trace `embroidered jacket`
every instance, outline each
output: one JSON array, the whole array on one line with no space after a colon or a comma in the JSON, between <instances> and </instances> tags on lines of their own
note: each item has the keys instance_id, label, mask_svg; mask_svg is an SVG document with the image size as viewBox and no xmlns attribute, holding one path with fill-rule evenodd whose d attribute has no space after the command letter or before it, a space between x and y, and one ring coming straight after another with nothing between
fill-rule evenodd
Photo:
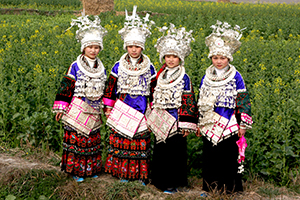
<instances>
[{"instance_id":1,"label":"embroidered jacket","mask_svg":"<svg viewBox=\"0 0 300 200\"><path fill-rule=\"evenodd\" d=\"M141 57L138 60L136 65L132 66L128 55L126 52L121 58L118 62L116 62L111 71L106 88L103 100L104 105L108 106L113 107L117 99L119 99L128 105L142 113L145 114L147 107L148 99L151 98L155 82L156 72L155 68L151 63L149 58L145 55L141 53ZM139 66L142 69L138 69Z\"/></svg>"},{"instance_id":2,"label":"embroidered jacket","mask_svg":"<svg viewBox=\"0 0 300 200\"><path fill-rule=\"evenodd\" d=\"M199 120L198 125L200 128L202 135L207 137L214 144L218 143L234 134L237 134L241 124L250 130L252 123L250 98L243 79L240 73L235 68L233 65L229 65L229 69L225 73L223 77L217 78L216 72L214 70L213 66L209 67L202 79L199 90L199 97L198 101L199 113Z\"/></svg>"},{"instance_id":3,"label":"embroidered jacket","mask_svg":"<svg viewBox=\"0 0 300 200\"><path fill-rule=\"evenodd\" d=\"M155 108L164 109L176 119L174 126L176 127L169 131L171 132L168 137L171 137L179 132L175 130L181 130L183 129L191 131L195 131L197 122L197 115L198 111L196 105L195 95L190 78L185 72L185 67L181 66L178 67L178 75L174 78L176 79L163 83L164 72L166 73L165 67L167 66L164 64L158 73L157 78L157 86L156 84L153 100L153 107Z\"/></svg>"},{"instance_id":4,"label":"embroidered jacket","mask_svg":"<svg viewBox=\"0 0 300 200\"><path fill-rule=\"evenodd\" d=\"M106 78L106 70L103 65L99 58L96 58L95 66L92 69L83 55L79 55L77 60L72 63L68 69L62 80L59 88L57 92L53 107L53 112L64 112L71 102L73 96L76 96L95 108L98 108L102 99L103 94L105 86Z\"/></svg>"}]
</instances>

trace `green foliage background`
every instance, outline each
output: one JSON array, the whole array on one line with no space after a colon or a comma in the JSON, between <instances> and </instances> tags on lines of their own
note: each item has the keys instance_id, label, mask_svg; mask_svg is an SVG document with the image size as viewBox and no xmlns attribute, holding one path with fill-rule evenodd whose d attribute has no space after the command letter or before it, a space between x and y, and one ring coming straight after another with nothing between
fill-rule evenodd
<instances>
[{"instance_id":1,"label":"green foliage background","mask_svg":"<svg viewBox=\"0 0 300 200\"><path fill-rule=\"evenodd\" d=\"M205 45L205 37L211 33L210 25L215 24L217 20L225 21L232 25L238 24L242 28L247 27L241 39L242 47L234 56L233 64L243 76L251 96L252 112L254 121L253 129L247 132L246 136L248 144L246 151L246 162L247 176L257 174L265 179L283 185L289 185L299 172L300 134L300 108L299 104L300 94L300 20L300 4L287 5L283 4L231 4L169 0L165 1L157 0L134 1L116 0L115 7L116 11L132 10L133 5L138 5L138 11L148 11L154 14L150 17L159 27L173 23L176 27L183 26L188 30L193 30L195 40L192 44L192 52L185 61L186 70L192 81L197 94L200 81L210 63L207 57L208 49ZM0 95L0 142L10 147L16 147L25 142L35 146L40 146L61 152L62 134L61 124L56 122L51 110L57 88L63 75L69 66L80 53L80 46L75 39L75 28L70 31L65 31L70 25L71 19L76 18L74 15L62 14L54 16L34 15L0 15ZM104 49L99 56L108 71L124 52L122 48L123 43L117 31L123 27L124 16L117 16L111 12L100 14L103 26L110 32L104 39ZM201 170L202 140L191 134L188 139L189 167L190 174L200 176ZM42 0L24 3L20 5L39 9L56 8L62 7L66 9L78 6L78 1L52 1ZM158 71L160 66L159 57L154 46L161 33L154 27L151 37L147 41L144 53L149 56ZM3 0L1 6L19 5L19 0L9 1ZM155 13L164 13L164 15L155 15Z\"/></svg>"}]
</instances>

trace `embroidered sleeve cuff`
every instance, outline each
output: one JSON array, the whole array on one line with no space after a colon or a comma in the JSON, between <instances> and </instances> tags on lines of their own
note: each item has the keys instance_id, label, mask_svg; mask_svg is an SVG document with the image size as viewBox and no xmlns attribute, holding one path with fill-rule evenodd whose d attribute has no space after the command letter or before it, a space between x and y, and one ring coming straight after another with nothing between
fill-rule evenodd
<instances>
[{"instance_id":1,"label":"embroidered sleeve cuff","mask_svg":"<svg viewBox=\"0 0 300 200\"><path fill-rule=\"evenodd\" d=\"M253 120L252 122L252 117L248 115L245 113L241 113L241 121L240 125L243 126L247 127L246 128L246 129L250 129L252 128Z\"/></svg>"},{"instance_id":2,"label":"embroidered sleeve cuff","mask_svg":"<svg viewBox=\"0 0 300 200\"><path fill-rule=\"evenodd\" d=\"M116 101L111 99L105 98L103 98L103 104L107 106L114 107L114 105Z\"/></svg>"},{"instance_id":3,"label":"embroidered sleeve cuff","mask_svg":"<svg viewBox=\"0 0 300 200\"><path fill-rule=\"evenodd\" d=\"M179 129L183 129L187 130L196 131L197 124L193 123L185 122L179 122L178 127Z\"/></svg>"},{"instance_id":4,"label":"embroidered sleeve cuff","mask_svg":"<svg viewBox=\"0 0 300 200\"><path fill-rule=\"evenodd\" d=\"M69 103L62 101L55 101L52 109L54 113L55 112L63 112L69 105Z\"/></svg>"}]
</instances>

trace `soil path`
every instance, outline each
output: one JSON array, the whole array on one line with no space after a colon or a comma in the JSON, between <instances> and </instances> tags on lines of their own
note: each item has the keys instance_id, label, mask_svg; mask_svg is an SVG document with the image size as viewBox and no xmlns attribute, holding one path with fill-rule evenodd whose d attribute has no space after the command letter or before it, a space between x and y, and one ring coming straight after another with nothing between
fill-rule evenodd
<instances>
[{"instance_id":1,"label":"soil path","mask_svg":"<svg viewBox=\"0 0 300 200\"><path fill-rule=\"evenodd\" d=\"M20 157L16 156L11 156L3 154L0 154L0 166L5 166L10 168L29 169L54 169L60 171L60 168L56 166L51 165L46 163L39 162L35 162L29 161Z\"/></svg>"},{"instance_id":2,"label":"soil path","mask_svg":"<svg viewBox=\"0 0 300 200\"><path fill-rule=\"evenodd\" d=\"M0 170L3 174L11 169L17 169L26 170L37 169L54 170L61 171L59 166L55 166L50 163L49 164L49 160L53 160L59 161L60 159L59 155L53 154L45 156L35 157L31 158L29 155L27 159L27 153L23 152L18 152L13 155L7 154L9 153L0 152ZM179 192L180 197L194 197L191 199L195 199L195 196L199 197L202 192L203 192L200 187L194 187L185 192ZM265 198L260 195L254 191L245 191L243 195L235 199L248 199L255 200L268 199L270 198ZM163 200L164 199L168 199L168 196L163 195L161 192L157 191L156 195L152 195L147 193L141 195L139 199L157 199ZM107 174L102 173L98 179L107 183L111 183L118 180L117 179ZM299 195L291 197L283 195L281 195L272 199L289 200L293 200L297 199L300 200L300 196ZM152 185L146 185L149 187L156 188ZM148 196L146 195L151 195L151 198ZM23 158L24 155L26 158Z\"/></svg>"}]
</instances>

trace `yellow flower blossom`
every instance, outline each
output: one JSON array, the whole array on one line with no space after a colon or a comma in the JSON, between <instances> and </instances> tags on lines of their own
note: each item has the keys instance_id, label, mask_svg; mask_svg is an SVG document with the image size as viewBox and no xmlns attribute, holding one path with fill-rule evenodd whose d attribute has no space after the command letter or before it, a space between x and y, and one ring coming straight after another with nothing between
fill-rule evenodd
<instances>
[{"instance_id":1,"label":"yellow flower blossom","mask_svg":"<svg viewBox=\"0 0 300 200\"><path fill-rule=\"evenodd\" d=\"M277 116L276 120L274 121L277 122L281 122L282 121L282 117L281 116Z\"/></svg>"},{"instance_id":2,"label":"yellow flower blossom","mask_svg":"<svg viewBox=\"0 0 300 200\"><path fill-rule=\"evenodd\" d=\"M42 71L41 66L38 64L37 64L34 69L37 73L41 73Z\"/></svg>"},{"instance_id":3,"label":"yellow flower blossom","mask_svg":"<svg viewBox=\"0 0 300 200\"><path fill-rule=\"evenodd\" d=\"M19 67L18 70L19 71L17 72L24 73L24 68L23 67Z\"/></svg>"}]
</instances>

